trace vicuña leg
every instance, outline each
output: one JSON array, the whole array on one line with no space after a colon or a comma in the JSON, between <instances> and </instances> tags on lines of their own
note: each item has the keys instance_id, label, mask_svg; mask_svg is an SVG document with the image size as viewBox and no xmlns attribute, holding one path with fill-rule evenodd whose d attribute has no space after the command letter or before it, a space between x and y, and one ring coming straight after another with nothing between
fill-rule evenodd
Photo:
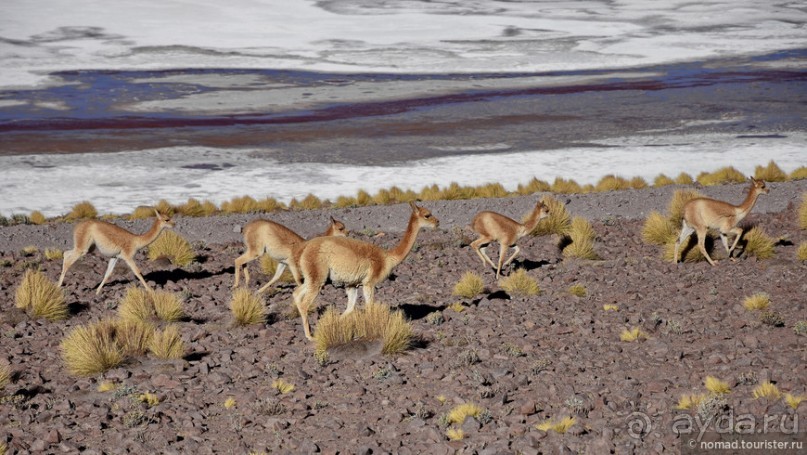
<instances>
[{"instance_id":1,"label":"vicu\u00f1a leg","mask_svg":"<svg viewBox=\"0 0 807 455\"><path fill-rule=\"evenodd\" d=\"M506 253L509 248L508 246L504 244L500 244L500 251L499 255L498 264L496 268L496 278L498 281L500 274L501 270L503 266Z\"/></svg>"},{"instance_id":2,"label":"vicu\u00f1a leg","mask_svg":"<svg viewBox=\"0 0 807 455\"><path fill-rule=\"evenodd\" d=\"M153 292L152 288L149 286L141 274L140 270L136 264L133 259L124 256L120 257L123 259L137 277L143 285L149 292ZM96 293L99 294L100 292L100 287Z\"/></svg>"},{"instance_id":3,"label":"vicu\u00f1a leg","mask_svg":"<svg viewBox=\"0 0 807 455\"><path fill-rule=\"evenodd\" d=\"M735 249L743 233L743 229L739 227L735 227L728 231L736 236L734 241L730 249L729 250L729 256L731 256L731 252Z\"/></svg>"},{"instance_id":4,"label":"vicu\u00f1a leg","mask_svg":"<svg viewBox=\"0 0 807 455\"><path fill-rule=\"evenodd\" d=\"M503 267L505 267L511 263L520 252L520 250L518 246L513 246L514 251L512 255L504 262Z\"/></svg>"},{"instance_id":5,"label":"vicu\u00f1a leg","mask_svg":"<svg viewBox=\"0 0 807 455\"><path fill-rule=\"evenodd\" d=\"M483 262L483 266L488 264L495 269L497 267L486 253L485 249L487 245L492 239L485 237L481 237L471 243L472 247Z\"/></svg>"},{"instance_id":6,"label":"vicu\u00f1a leg","mask_svg":"<svg viewBox=\"0 0 807 455\"><path fill-rule=\"evenodd\" d=\"M677 264L679 260L680 246L684 240L688 239L695 230L691 227L688 224L684 219L682 222L682 229L680 234L675 244L673 262Z\"/></svg>"},{"instance_id":7,"label":"vicu\u00f1a leg","mask_svg":"<svg viewBox=\"0 0 807 455\"><path fill-rule=\"evenodd\" d=\"M71 249L64 253L63 262L63 267L58 284L59 287L61 287L63 283L65 276L67 272L74 263L84 255L84 252L79 251L75 249Z\"/></svg>"},{"instance_id":8,"label":"vicu\u00f1a leg","mask_svg":"<svg viewBox=\"0 0 807 455\"><path fill-rule=\"evenodd\" d=\"M249 280L248 270L247 272L246 266L248 263L258 258L260 255L249 250L235 260L235 281L232 287L233 289L238 287L240 279L240 273L243 268L245 278L245 286L249 287L248 286Z\"/></svg>"},{"instance_id":9,"label":"vicu\u00f1a leg","mask_svg":"<svg viewBox=\"0 0 807 455\"><path fill-rule=\"evenodd\" d=\"M354 311L355 304L358 298L358 287L347 287L346 290L348 301L347 307L343 314L346 315Z\"/></svg>"},{"instance_id":10,"label":"vicu\u00f1a leg","mask_svg":"<svg viewBox=\"0 0 807 455\"><path fill-rule=\"evenodd\" d=\"M111 275L113 271L118 260L118 257L114 257L110 259L107 269L99 286L96 293L100 293L101 289L107 281Z\"/></svg>"},{"instance_id":11,"label":"vicu\u00f1a leg","mask_svg":"<svg viewBox=\"0 0 807 455\"><path fill-rule=\"evenodd\" d=\"M286 264L282 262L278 262L277 264L275 273L271 280L259 289L258 292L261 293L271 286L277 281L278 281L286 268Z\"/></svg>"},{"instance_id":12,"label":"vicu\u00f1a leg","mask_svg":"<svg viewBox=\"0 0 807 455\"><path fill-rule=\"evenodd\" d=\"M715 266L715 262L711 258L708 253L705 247L705 243L706 237L708 233L707 229L703 228L705 229L700 229L696 230L698 241L698 247L701 252L705 257L710 264L710 265Z\"/></svg>"},{"instance_id":13,"label":"vicu\u00f1a leg","mask_svg":"<svg viewBox=\"0 0 807 455\"><path fill-rule=\"evenodd\" d=\"M374 298L375 288L374 286L367 283L364 283L362 287L365 302L365 306L375 302Z\"/></svg>"}]
</instances>

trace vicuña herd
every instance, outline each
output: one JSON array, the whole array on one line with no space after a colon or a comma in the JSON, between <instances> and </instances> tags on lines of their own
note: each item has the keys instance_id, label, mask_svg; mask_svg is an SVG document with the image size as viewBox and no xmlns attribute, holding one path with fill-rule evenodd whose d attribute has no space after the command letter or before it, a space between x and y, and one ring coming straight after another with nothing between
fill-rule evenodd
<instances>
[{"instance_id":1,"label":"vicu\u00f1a herd","mask_svg":"<svg viewBox=\"0 0 807 455\"><path fill-rule=\"evenodd\" d=\"M287 227L272 221L260 219L251 221L243 229L245 252L235 260L235 277L233 288L240 285L240 274L243 269L245 287L249 285L248 263L267 253L278 264L275 274L258 292L263 292L278 280L288 266L297 285L292 298L301 316L305 337L312 339L308 318L308 310L327 281L345 287L348 301L344 315L353 311L361 286L366 303L374 302L375 287L390 275L392 269L405 260L415 243L419 230L424 227L437 228L440 222L429 210L410 202L411 212L406 230L399 244L388 250L369 243L346 237L348 232L343 223L332 218L325 232L307 241ZM70 267L94 246L104 255L111 258L105 274L96 291L98 295L110 276L118 259L123 259L143 285L151 291L133 259L136 252L154 242L164 229L174 227L174 221L155 210L155 221L149 230L139 236L108 222L93 220L81 222L74 227L74 247L64 253L64 262L58 285L61 286ZM698 198L690 200L684 206L681 232L675 244L674 262L678 263L681 243L695 231L698 239L698 247L711 265L715 265L704 245L708 228L717 229L730 259L743 231L737 224L751 211L759 196L769 192L765 182L751 177L751 185L745 200L738 206L714 199ZM489 265L495 270L497 280L502 270L516 258L520 251L516 243L520 238L533 231L541 220L549 216L549 206L539 201L522 223L493 211L481 211L474 217L470 227L479 237L470 244L485 266ZM494 263L484 249L493 241L499 242L500 249L498 261ZM733 244L729 248L727 234L736 235ZM504 259L509 248L515 249L509 258Z\"/></svg>"}]
</instances>

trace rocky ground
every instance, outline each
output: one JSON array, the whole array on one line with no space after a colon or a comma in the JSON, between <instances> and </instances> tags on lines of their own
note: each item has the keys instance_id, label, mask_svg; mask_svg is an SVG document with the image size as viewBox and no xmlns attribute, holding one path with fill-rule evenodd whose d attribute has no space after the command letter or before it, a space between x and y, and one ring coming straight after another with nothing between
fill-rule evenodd
<instances>
[{"instance_id":1,"label":"rocky ground","mask_svg":"<svg viewBox=\"0 0 807 455\"><path fill-rule=\"evenodd\" d=\"M805 181L774 185L745 222L762 226L778 242L775 258L763 261L743 256L736 261L674 265L661 260L659 248L641 242L642 218L652 209L664 210L674 187L567 197L570 213L592 219L601 261L564 260L553 236L521 239L521 265L541 284L539 296L510 299L468 246L471 236L460 228L482 207L519 217L536 198L424 202L442 222L439 230L422 232L412 253L377 290L378 299L407 313L419 340L406 354L385 357L368 351L337 354L326 364L318 362L297 318L288 316L292 288L285 284L266 297L271 314L266 324L233 328L229 308L234 260L242 251L237 227L253 216L179 219L177 229L194 243L200 260L183 269L137 257L146 278L154 286L183 294L188 318L179 325L188 350L183 361L163 361L145 357L93 378L71 378L60 359L59 342L72 328L113 314L128 285L138 284L123 263L98 298L94 291L106 267L106 260L92 253L71 269L64 289L74 314L62 323L33 320L14 308L14 291L27 265L38 264L48 276L57 279L62 264L19 251L25 245L65 248L70 241L70 225L0 227L0 306L0 360L9 360L14 380L0 392L0 437L14 453L317 453L676 453L698 434L676 434L672 427L699 413L674 408L683 394L705 392L704 378L712 375L729 383L733 390L712 408L712 415L751 416L760 430L763 416L771 416L769 426L792 428L794 416L807 423L807 401L794 411L780 400L753 399L752 389L766 379L786 393L807 394L807 337L795 334L794 323L807 319L807 264L795 260L795 247L807 237L798 227L794 208L807 188ZM330 214L346 222L354 237L389 247L399 240L408 208L395 206L326 211L289 212L270 216L308 235L321 230ZM481 419L466 419L463 440L449 441L442 417L455 405L472 401L487 410ZM744 297L758 292L767 292L784 326L767 325L741 305ZM476 299L452 297L453 284L468 270L481 273L488 289ZM327 285L317 300L321 313L330 303L344 309L345 291ZM566 434L537 430L536 423L573 416L577 421ZM744 185L700 189L739 204ZM640 326L650 337L642 342L620 342L621 330ZM135 399L142 392L156 392L161 402L151 408ZM295 385L294 391L282 395L270 385L277 377ZM98 392L98 384L106 379L119 385L116 391ZM588 295L575 298L567 289L574 284L584 285ZM259 284L268 280L251 265ZM615 304L619 311L604 311L604 304ZM461 300L463 311L447 308ZM442 321L427 315L442 311ZM223 406L233 396L236 406Z\"/></svg>"}]
</instances>

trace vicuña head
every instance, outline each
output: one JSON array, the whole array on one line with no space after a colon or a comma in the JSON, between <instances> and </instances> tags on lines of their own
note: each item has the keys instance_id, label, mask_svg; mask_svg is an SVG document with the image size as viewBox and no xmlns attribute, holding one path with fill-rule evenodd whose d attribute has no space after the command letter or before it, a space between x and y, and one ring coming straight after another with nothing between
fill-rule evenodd
<instances>
[{"instance_id":1,"label":"vicu\u00f1a head","mask_svg":"<svg viewBox=\"0 0 807 455\"><path fill-rule=\"evenodd\" d=\"M760 195L769 193L769 189L764 181L749 177L751 184L745 199L740 205L736 206L726 202L708 198L695 198L685 204L683 212L682 230L675 244L673 262L678 263L681 243L688 238L694 231L697 235L698 241L698 248L710 264L714 267L715 263L709 255L705 247L705 240L709 228L719 230L720 237L730 259L733 251L740 239L743 231L738 225L750 212ZM729 248L728 241L728 233L736 236L733 244Z\"/></svg>"},{"instance_id":2,"label":"vicu\u00f1a head","mask_svg":"<svg viewBox=\"0 0 807 455\"><path fill-rule=\"evenodd\" d=\"M249 286L250 276L247 264L264 254L268 254L278 265L271 280L259 289L261 293L278 281L288 265L297 285L301 282L296 267L290 265L290 258L294 247L304 241L302 237L288 228L278 223L269 220L259 219L252 221L245 226L243 232L246 252L235 260L235 280L233 288L238 287L241 269L243 269L245 286ZM344 224L330 216L330 222L327 228L320 236L346 236L348 232Z\"/></svg>"},{"instance_id":3,"label":"vicu\u00f1a head","mask_svg":"<svg viewBox=\"0 0 807 455\"><path fill-rule=\"evenodd\" d=\"M502 268L507 266L519 254L520 250L515 244L520 238L533 231L540 220L549 216L549 207L541 201L538 201L535 207L525 218L524 222L520 223L508 217L492 211L482 211L475 216L471 224L472 230L478 234L479 238L470 244L483 262L483 266L488 264L496 270L496 279L498 279ZM497 241L500 246L499 262L495 265L485 251L486 246L493 241ZM514 250L513 254L505 261L505 256L507 251L511 246Z\"/></svg>"},{"instance_id":4,"label":"vicu\u00f1a head","mask_svg":"<svg viewBox=\"0 0 807 455\"><path fill-rule=\"evenodd\" d=\"M388 277L394 267L405 259L413 247L419 230L424 227L435 228L439 226L439 220L427 209L410 202L411 212L407 228L399 244L390 250L365 242L345 237L319 237L298 245L293 252L293 260L303 277L303 284L297 287L293 293L294 301L301 315L305 336L312 340L308 319L308 309L314 301L329 277L333 284L345 285L348 298L348 302L345 314L352 312L358 297L358 286L362 287L365 303L373 302L375 286Z\"/></svg>"},{"instance_id":5,"label":"vicu\u00f1a head","mask_svg":"<svg viewBox=\"0 0 807 455\"><path fill-rule=\"evenodd\" d=\"M68 270L76 261L82 257L94 246L104 255L111 258L103 278L95 294L100 294L102 288L112 273L118 259L123 259L146 289L152 290L150 286L146 283L133 259L134 255L141 249L155 241L163 229L175 227L175 222L168 216L160 213L155 209L155 219L150 229L139 235L134 234L125 229L107 222L98 220L90 220L82 222L76 225L73 232L74 242L74 247L64 253L63 269L61 273L58 285L61 286Z\"/></svg>"}]
</instances>

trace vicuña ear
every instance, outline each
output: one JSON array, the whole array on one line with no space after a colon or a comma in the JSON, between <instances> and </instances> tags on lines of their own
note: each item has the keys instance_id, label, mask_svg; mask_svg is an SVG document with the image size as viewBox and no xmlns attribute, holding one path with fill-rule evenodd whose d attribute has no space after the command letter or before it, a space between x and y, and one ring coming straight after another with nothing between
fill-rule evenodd
<instances>
[{"instance_id":1,"label":"vicu\u00f1a ear","mask_svg":"<svg viewBox=\"0 0 807 455\"><path fill-rule=\"evenodd\" d=\"M412 201L409 201L409 204L413 211L419 210L416 204Z\"/></svg>"},{"instance_id":2,"label":"vicu\u00f1a ear","mask_svg":"<svg viewBox=\"0 0 807 455\"><path fill-rule=\"evenodd\" d=\"M333 216L330 216L330 219L332 224L336 224L336 221Z\"/></svg>"},{"instance_id":3,"label":"vicu\u00f1a ear","mask_svg":"<svg viewBox=\"0 0 807 455\"><path fill-rule=\"evenodd\" d=\"M155 215L158 218L160 218L160 214L156 208L153 208Z\"/></svg>"},{"instance_id":4,"label":"vicu\u00f1a ear","mask_svg":"<svg viewBox=\"0 0 807 455\"><path fill-rule=\"evenodd\" d=\"M757 181L753 176L749 176L749 180L754 183L758 182Z\"/></svg>"}]
</instances>

